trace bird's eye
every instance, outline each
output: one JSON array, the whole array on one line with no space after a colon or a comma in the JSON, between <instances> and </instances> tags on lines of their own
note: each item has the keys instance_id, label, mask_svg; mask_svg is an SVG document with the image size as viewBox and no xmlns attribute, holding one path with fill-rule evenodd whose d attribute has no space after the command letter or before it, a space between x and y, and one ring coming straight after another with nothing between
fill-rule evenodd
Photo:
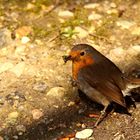
<instances>
[{"instance_id":1,"label":"bird's eye","mask_svg":"<svg viewBox=\"0 0 140 140\"><path fill-rule=\"evenodd\" d=\"M81 52L80 53L81 56L85 55L85 52L83 51Z\"/></svg>"}]
</instances>

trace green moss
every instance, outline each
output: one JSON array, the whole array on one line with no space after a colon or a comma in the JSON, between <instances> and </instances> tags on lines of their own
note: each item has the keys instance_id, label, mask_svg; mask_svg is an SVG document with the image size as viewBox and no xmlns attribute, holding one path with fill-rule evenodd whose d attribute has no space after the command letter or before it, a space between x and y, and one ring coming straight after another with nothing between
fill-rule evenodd
<instances>
[{"instance_id":1,"label":"green moss","mask_svg":"<svg viewBox=\"0 0 140 140\"><path fill-rule=\"evenodd\" d=\"M53 3L53 1L51 0L35 0L34 4L37 6L45 5L49 5Z\"/></svg>"},{"instance_id":2,"label":"green moss","mask_svg":"<svg viewBox=\"0 0 140 140\"><path fill-rule=\"evenodd\" d=\"M109 36L112 31L113 27L114 28L116 20L118 19L117 15L108 15L110 16L105 16L103 20L102 19L102 24L100 26L96 27L96 29L95 30L97 35L102 36Z\"/></svg>"},{"instance_id":3,"label":"green moss","mask_svg":"<svg viewBox=\"0 0 140 140\"><path fill-rule=\"evenodd\" d=\"M88 19L88 13L86 9L79 7L75 10L75 14L74 18L77 24L78 22L81 26L82 23L82 25L86 25L86 26L90 25L90 23Z\"/></svg>"},{"instance_id":4,"label":"green moss","mask_svg":"<svg viewBox=\"0 0 140 140\"><path fill-rule=\"evenodd\" d=\"M42 38L46 36L51 32L46 30L45 29L40 27L41 28L34 26L33 28L34 32L34 36L37 37Z\"/></svg>"},{"instance_id":5,"label":"green moss","mask_svg":"<svg viewBox=\"0 0 140 140\"><path fill-rule=\"evenodd\" d=\"M60 33L63 38L63 36L66 37L71 37L77 33L73 30L75 29L70 26L66 27L68 28L63 28L61 29L61 33Z\"/></svg>"}]
</instances>

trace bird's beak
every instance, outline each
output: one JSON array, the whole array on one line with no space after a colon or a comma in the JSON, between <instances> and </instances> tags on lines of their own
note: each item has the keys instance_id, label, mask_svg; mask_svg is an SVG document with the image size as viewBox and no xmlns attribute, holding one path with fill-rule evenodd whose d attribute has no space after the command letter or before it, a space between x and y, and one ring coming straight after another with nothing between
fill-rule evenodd
<instances>
[{"instance_id":1,"label":"bird's beak","mask_svg":"<svg viewBox=\"0 0 140 140\"><path fill-rule=\"evenodd\" d=\"M71 58L71 55L69 55L67 56L66 55L62 56L62 57L65 63L70 60L71 60L72 56Z\"/></svg>"}]
</instances>

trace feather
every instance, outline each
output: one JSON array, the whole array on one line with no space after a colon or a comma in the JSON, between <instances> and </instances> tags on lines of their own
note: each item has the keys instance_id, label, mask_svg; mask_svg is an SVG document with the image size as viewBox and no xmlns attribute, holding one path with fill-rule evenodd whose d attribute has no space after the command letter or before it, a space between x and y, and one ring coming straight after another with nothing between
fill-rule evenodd
<instances>
[{"instance_id":1,"label":"feather","mask_svg":"<svg viewBox=\"0 0 140 140\"><path fill-rule=\"evenodd\" d=\"M123 81L118 81L122 79L120 78L119 77L116 81L112 75L113 74L115 73L104 72L106 69L106 67L102 65L101 66L101 62L100 65L95 64L93 65L88 66L84 68L83 66L82 70L81 68L78 75L79 79L78 78L79 82L81 80L80 77L81 77L91 86L101 93L111 102L113 101L125 107L126 107L123 95L120 88L123 85L119 85L121 84L117 82L119 82L123 83ZM94 92L93 95L94 97ZM121 73L120 74L121 76Z\"/></svg>"}]
</instances>

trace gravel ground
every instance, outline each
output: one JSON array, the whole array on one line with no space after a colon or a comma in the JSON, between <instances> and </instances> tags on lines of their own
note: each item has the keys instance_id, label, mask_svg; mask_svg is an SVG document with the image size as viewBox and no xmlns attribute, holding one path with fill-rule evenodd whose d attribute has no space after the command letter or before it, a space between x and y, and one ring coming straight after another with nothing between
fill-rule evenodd
<instances>
[{"instance_id":1,"label":"gravel ground","mask_svg":"<svg viewBox=\"0 0 140 140\"><path fill-rule=\"evenodd\" d=\"M121 113L119 108L115 113L109 114L99 126L98 128L94 129L92 128L95 122L96 118L91 118L87 115L91 113L99 114L102 107L90 101L84 97L78 94L76 87L73 87L71 83L71 63L64 64L62 56L68 54L73 44L82 43L87 43L93 46L116 64L122 71L131 76L140 76L140 23L140 1L128 0L116 0L118 1L110 0L98 0L100 1L92 0L63 1L57 0L51 1L47 0L16 1L18 0L4 1L0 1L0 73L0 140L24 139L31 140L55 140L59 139L64 140L76 140L78 136L74 134L84 129L84 139L91 140L140 140L140 96L139 98L140 89L139 88L132 91L136 104L136 110L134 107L130 107L131 117L122 112Z\"/></svg>"}]
</instances>

